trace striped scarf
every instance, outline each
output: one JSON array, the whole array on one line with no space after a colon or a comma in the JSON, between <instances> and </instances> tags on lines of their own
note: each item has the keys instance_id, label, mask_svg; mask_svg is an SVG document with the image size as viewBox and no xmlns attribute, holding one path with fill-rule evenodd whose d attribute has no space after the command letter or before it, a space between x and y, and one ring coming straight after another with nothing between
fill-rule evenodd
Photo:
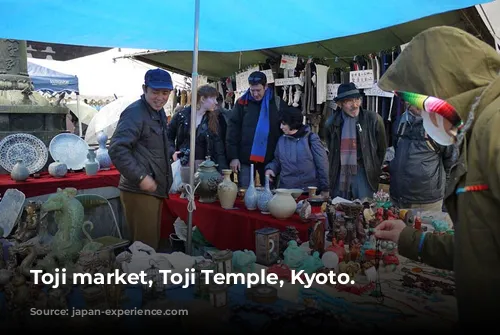
<instances>
[{"instance_id":1,"label":"striped scarf","mask_svg":"<svg viewBox=\"0 0 500 335\"><path fill-rule=\"evenodd\" d=\"M343 112L342 113L343 121L344 121L341 134L340 155L340 161L341 163L339 181L339 190L341 193L341 197L350 200L352 195L351 187L352 179L357 173L357 145L356 128L357 118L351 117Z\"/></svg>"}]
</instances>

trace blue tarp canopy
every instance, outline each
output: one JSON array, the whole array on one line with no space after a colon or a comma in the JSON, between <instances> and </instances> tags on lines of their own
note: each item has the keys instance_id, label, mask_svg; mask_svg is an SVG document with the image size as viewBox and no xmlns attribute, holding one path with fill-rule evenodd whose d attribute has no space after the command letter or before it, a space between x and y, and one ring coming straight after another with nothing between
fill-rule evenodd
<instances>
[{"instance_id":1,"label":"blue tarp canopy","mask_svg":"<svg viewBox=\"0 0 500 335\"><path fill-rule=\"evenodd\" d=\"M199 51L235 52L280 47L354 35L385 28L429 16L488 2L492 0L391 0L387 1L361 0L356 2L324 0L202 0L200 2ZM195 0L169 1L145 0L138 2L134 0L89 0L68 2L64 0L0 0L0 6L5 9L0 21L0 38L6 38L68 44L108 47L122 47L176 51L193 50Z\"/></svg>"},{"instance_id":2,"label":"blue tarp canopy","mask_svg":"<svg viewBox=\"0 0 500 335\"><path fill-rule=\"evenodd\" d=\"M30 78L33 83L35 90L39 91L60 92L79 92L78 83L78 78L75 76L62 73L56 71L28 61L28 73Z\"/></svg>"}]
</instances>

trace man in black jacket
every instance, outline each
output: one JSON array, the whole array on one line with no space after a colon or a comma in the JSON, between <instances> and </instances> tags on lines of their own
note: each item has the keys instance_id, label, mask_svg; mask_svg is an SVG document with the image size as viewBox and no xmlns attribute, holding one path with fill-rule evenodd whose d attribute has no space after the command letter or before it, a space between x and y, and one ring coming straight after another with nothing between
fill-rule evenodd
<instances>
[{"instance_id":1,"label":"man in black jacket","mask_svg":"<svg viewBox=\"0 0 500 335\"><path fill-rule=\"evenodd\" d=\"M406 111L402 116L399 126L394 146L395 152L395 157L390 163L390 172L391 178L390 193L393 204L401 208L420 208L427 211L436 212L442 212L446 181L446 176L452 166L452 146L441 146L429 137L424 128L422 114L416 107L408 106Z\"/></svg>"},{"instance_id":2,"label":"man in black jacket","mask_svg":"<svg viewBox=\"0 0 500 335\"><path fill-rule=\"evenodd\" d=\"M361 106L361 95L354 83L340 84L335 101L339 107L325 123L325 141L329 150L330 180L330 191L333 197L340 196L348 200L368 198L372 198L378 187L382 166L387 146L386 142L385 129L381 116L374 112L365 110Z\"/></svg>"},{"instance_id":3,"label":"man in black jacket","mask_svg":"<svg viewBox=\"0 0 500 335\"><path fill-rule=\"evenodd\" d=\"M248 187L250 180L250 164L254 164L255 172L259 172L259 177L263 180L266 164L270 162L274 156L274 151L278 140L282 133L280 126L280 119L278 106L282 103L281 98L274 96L272 89L268 87L265 73L257 71L251 74L248 79L250 87L246 93L237 100L229 118L226 137L227 153L227 157L230 162L230 166L234 173L238 173L238 180L240 187Z\"/></svg>"},{"instance_id":4,"label":"man in black jacket","mask_svg":"<svg viewBox=\"0 0 500 335\"><path fill-rule=\"evenodd\" d=\"M160 240L161 218L163 199L167 198L172 182L172 175L170 163L171 154L167 136L167 121L165 112L163 108L166 103L173 88L171 76L168 72L160 69L146 71L143 93L140 99L128 106L122 113L110 143L109 154L115 166L121 173L119 188L121 192L120 196L132 241L140 241L156 249Z\"/></svg>"}]
</instances>

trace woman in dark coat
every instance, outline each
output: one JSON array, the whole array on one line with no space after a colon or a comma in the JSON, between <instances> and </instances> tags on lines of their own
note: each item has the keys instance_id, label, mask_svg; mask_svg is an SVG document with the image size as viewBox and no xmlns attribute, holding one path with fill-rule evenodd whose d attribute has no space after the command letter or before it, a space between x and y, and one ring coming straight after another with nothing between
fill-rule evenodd
<instances>
[{"instance_id":1,"label":"woman in dark coat","mask_svg":"<svg viewBox=\"0 0 500 335\"><path fill-rule=\"evenodd\" d=\"M215 88L209 85L204 85L199 88L197 94L196 123L195 158L196 161L203 161L208 155L218 166L218 170L227 169L228 165L226 158L224 140L226 136L226 124L224 116L216 109L218 92ZM192 108L189 106L180 111L173 116L168 128L168 136L173 154L173 160L181 159L182 165L188 165L190 144L191 124L191 116Z\"/></svg>"}]
</instances>

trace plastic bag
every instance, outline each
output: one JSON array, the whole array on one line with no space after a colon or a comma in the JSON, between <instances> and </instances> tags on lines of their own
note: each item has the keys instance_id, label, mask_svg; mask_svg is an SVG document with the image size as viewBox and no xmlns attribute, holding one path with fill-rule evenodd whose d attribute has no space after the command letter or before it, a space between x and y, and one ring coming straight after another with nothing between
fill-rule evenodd
<instances>
[{"instance_id":1,"label":"plastic bag","mask_svg":"<svg viewBox=\"0 0 500 335\"><path fill-rule=\"evenodd\" d=\"M180 188L182 184L181 173L181 164L180 160L177 160L171 164L171 168L172 172L173 180L169 193L171 194L176 193L178 193Z\"/></svg>"}]
</instances>

